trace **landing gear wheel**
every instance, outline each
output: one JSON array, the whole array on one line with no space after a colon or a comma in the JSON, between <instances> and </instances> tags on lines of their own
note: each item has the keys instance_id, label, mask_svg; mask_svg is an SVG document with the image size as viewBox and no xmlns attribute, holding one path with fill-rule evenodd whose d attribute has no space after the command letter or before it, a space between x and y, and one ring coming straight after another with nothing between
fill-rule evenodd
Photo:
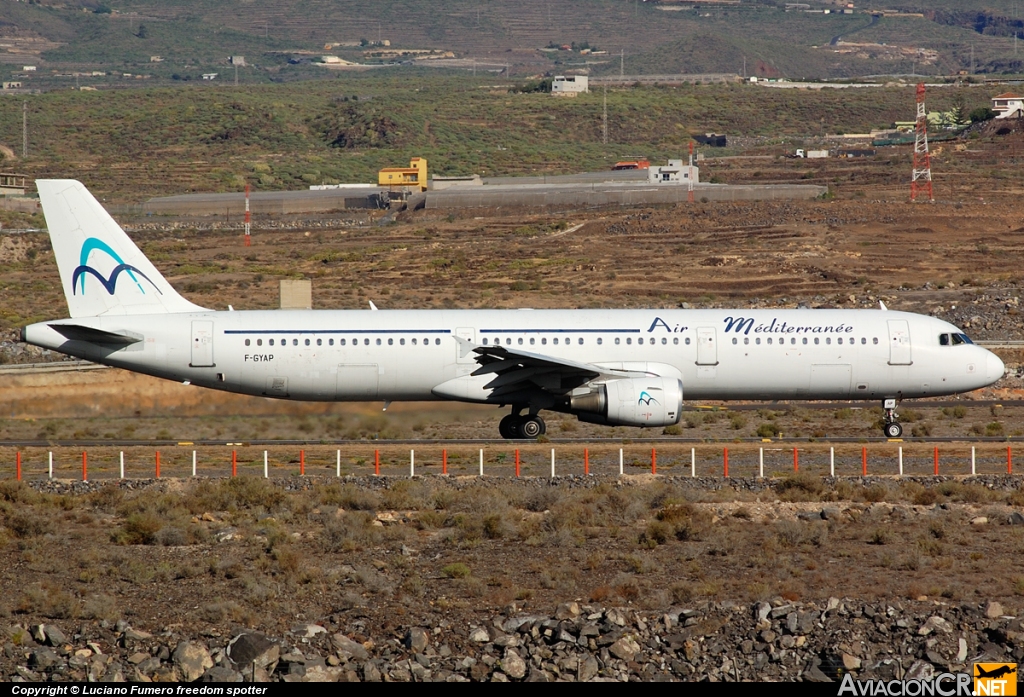
<instances>
[{"instance_id":1,"label":"landing gear wheel","mask_svg":"<svg viewBox=\"0 0 1024 697\"><path fill-rule=\"evenodd\" d=\"M519 424L519 437L524 438L532 439L544 434L546 430L543 419L538 416L529 416L522 419Z\"/></svg>"},{"instance_id":2,"label":"landing gear wheel","mask_svg":"<svg viewBox=\"0 0 1024 697\"><path fill-rule=\"evenodd\" d=\"M520 416L513 414L509 414L502 418L499 424L499 433L503 439L515 439L520 437L519 430Z\"/></svg>"},{"instance_id":3,"label":"landing gear wheel","mask_svg":"<svg viewBox=\"0 0 1024 697\"><path fill-rule=\"evenodd\" d=\"M884 425L883 431L886 437L894 439L902 437L903 430L902 426L897 422L889 422Z\"/></svg>"}]
</instances>

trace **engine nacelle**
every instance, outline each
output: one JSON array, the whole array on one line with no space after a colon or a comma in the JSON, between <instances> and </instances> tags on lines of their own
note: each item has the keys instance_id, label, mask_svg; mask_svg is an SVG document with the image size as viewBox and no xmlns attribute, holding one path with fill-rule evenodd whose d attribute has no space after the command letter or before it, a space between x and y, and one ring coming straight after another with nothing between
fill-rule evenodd
<instances>
[{"instance_id":1,"label":"engine nacelle","mask_svg":"<svg viewBox=\"0 0 1024 697\"><path fill-rule=\"evenodd\" d=\"M580 421L605 425L650 426L666 426L678 423L681 417L683 397L683 388L681 380L674 378L654 377L613 380L598 386L587 393L573 396L570 401L571 413L576 414Z\"/></svg>"}]
</instances>

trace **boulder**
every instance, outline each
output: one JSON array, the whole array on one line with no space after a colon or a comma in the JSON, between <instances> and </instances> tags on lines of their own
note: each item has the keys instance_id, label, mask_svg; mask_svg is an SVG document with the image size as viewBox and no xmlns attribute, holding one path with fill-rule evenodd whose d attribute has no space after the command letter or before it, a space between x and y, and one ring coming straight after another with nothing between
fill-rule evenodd
<instances>
[{"instance_id":1,"label":"boulder","mask_svg":"<svg viewBox=\"0 0 1024 697\"><path fill-rule=\"evenodd\" d=\"M205 672L214 665L209 652L205 647L198 643L189 641L179 643L172 656L173 662L185 682L192 682L198 680Z\"/></svg>"}]
</instances>

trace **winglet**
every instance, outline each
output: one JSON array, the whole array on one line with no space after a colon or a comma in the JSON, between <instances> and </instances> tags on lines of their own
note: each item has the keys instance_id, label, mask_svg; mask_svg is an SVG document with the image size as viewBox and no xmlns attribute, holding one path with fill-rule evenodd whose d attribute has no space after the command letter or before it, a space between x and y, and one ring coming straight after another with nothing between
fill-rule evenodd
<instances>
[{"instance_id":1,"label":"winglet","mask_svg":"<svg viewBox=\"0 0 1024 697\"><path fill-rule=\"evenodd\" d=\"M460 350L459 358L464 358L475 350L478 347L473 342L466 338L453 333L453 337L458 342Z\"/></svg>"}]
</instances>

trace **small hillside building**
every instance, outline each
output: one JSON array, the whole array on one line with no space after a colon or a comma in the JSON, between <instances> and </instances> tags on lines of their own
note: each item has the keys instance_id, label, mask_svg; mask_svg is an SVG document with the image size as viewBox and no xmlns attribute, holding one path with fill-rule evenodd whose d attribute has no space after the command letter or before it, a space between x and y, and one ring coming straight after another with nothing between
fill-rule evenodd
<instances>
[{"instance_id":1,"label":"small hillside building","mask_svg":"<svg viewBox=\"0 0 1024 697\"><path fill-rule=\"evenodd\" d=\"M649 168L649 173L648 178L650 183L674 184L689 183L691 167L680 159L676 160L670 159L667 166L653 166ZM692 166L693 184L699 183L699 168L696 166Z\"/></svg>"},{"instance_id":2,"label":"small hillside building","mask_svg":"<svg viewBox=\"0 0 1024 697\"><path fill-rule=\"evenodd\" d=\"M379 171L378 178L378 185L382 187L416 188L421 191L426 191L428 186L427 159L413 156L410 161L409 167L401 167L385 168Z\"/></svg>"},{"instance_id":3,"label":"small hillside building","mask_svg":"<svg viewBox=\"0 0 1024 697\"><path fill-rule=\"evenodd\" d=\"M992 109L997 113L996 118L1007 118L1024 116L1024 96L1007 92L992 98Z\"/></svg>"},{"instance_id":4,"label":"small hillside building","mask_svg":"<svg viewBox=\"0 0 1024 697\"><path fill-rule=\"evenodd\" d=\"M551 94L557 96L570 96L574 97L578 94L588 92L588 76L554 76L551 87Z\"/></svg>"}]
</instances>

